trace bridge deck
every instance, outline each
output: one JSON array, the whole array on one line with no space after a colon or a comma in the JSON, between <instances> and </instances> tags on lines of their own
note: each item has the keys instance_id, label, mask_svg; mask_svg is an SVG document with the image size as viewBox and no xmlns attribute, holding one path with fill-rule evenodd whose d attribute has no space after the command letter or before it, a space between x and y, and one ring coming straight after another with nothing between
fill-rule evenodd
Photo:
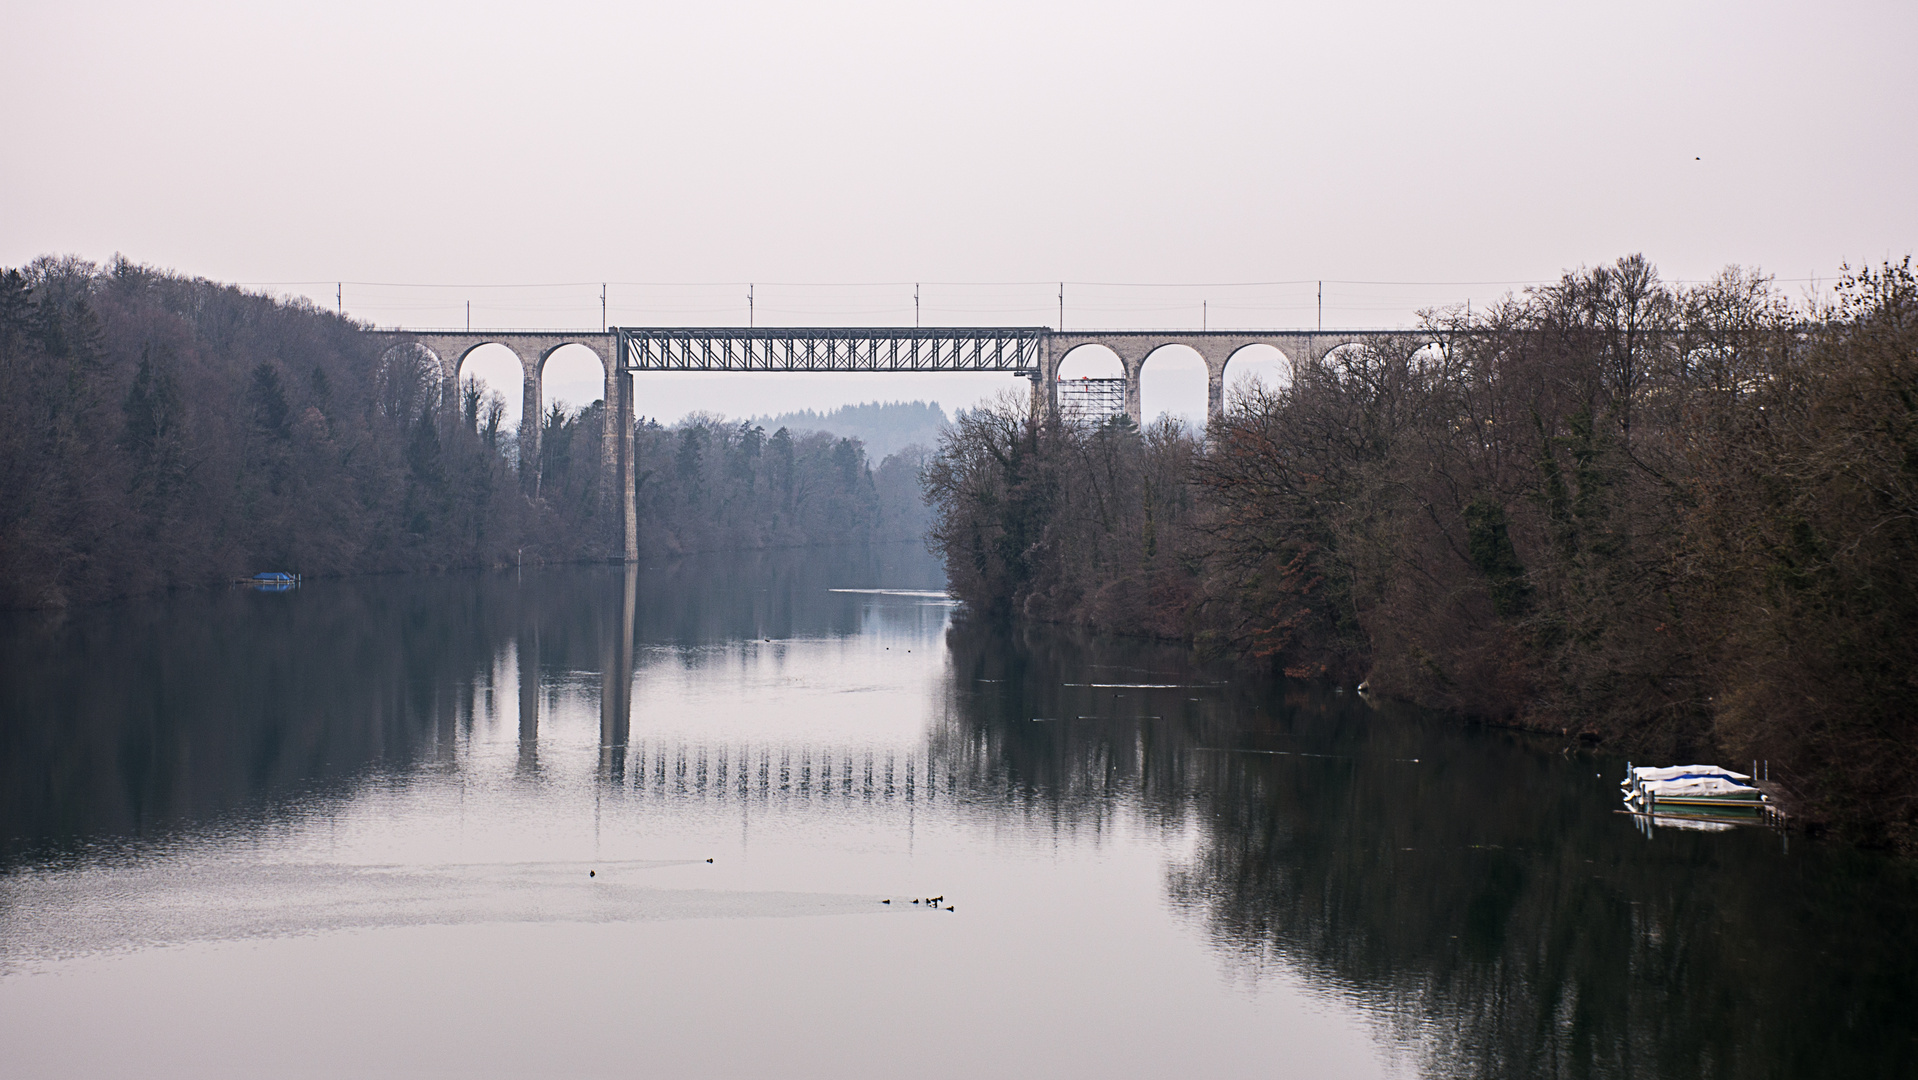
<instances>
[{"instance_id":1,"label":"bridge deck","mask_svg":"<svg viewBox=\"0 0 1918 1080\"><path fill-rule=\"evenodd\" d=\"M1295 362L1349 342L1381 338L1431 338L1427 330L1053 330L1047 327L776 327L614 327L607 330L442 330L385 328L371 331L382 336L412 339L433 349L456 370L461 357L483 343L505 344L527 362L542 362L555 349L573 342L595 350L613 371L862 372L999 372L1034 377L1066 353L1083 345L1103 345L1116 351L1131 370L1149 354L1169 344L1197 349L1211 366L1222 366L1236 351L1253 344L1275 345Z\"/></svg>"}]
</instances>

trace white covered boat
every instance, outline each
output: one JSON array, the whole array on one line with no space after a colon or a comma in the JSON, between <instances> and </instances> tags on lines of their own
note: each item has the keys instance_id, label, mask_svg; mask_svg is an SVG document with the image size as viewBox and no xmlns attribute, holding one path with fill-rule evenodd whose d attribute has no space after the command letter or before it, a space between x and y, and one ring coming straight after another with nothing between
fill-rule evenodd
<instances>
[{"instance_id":1,"label":"white covered boat","mask_svg":"<svg viewBox=\"0 0 1918 1080\"><path fill-rule=\"evenodd\" d=\"M1668 767L1630 767L1622 784L1625 802L1636 812L1650 814L1691 814L1732 817L1761 816L1768 801L1749 775L1709 764Z\"/></svg>"}]
</instances>

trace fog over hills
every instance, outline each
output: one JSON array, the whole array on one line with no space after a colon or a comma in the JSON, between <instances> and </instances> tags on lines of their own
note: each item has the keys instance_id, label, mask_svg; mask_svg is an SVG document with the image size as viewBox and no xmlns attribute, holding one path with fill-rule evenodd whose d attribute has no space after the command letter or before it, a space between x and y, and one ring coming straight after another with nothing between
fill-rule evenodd
<instances>
[{"instance_id":1,"label":"fog over hills","mask_svg":"<svg viewBox=\"0 0 1918 1080\"><path fill-rule=\"evenodd\" d=\"M936 448L940 434L948 424L947 414L937 402L875 402L844 406L828 411L804 410L754 418L753 422L770 432L785 427L798 431L821 431L844 437L858 438L863 442L870 460L878 462L902 448L914 444Z\"/></svg>"}]
</instances>

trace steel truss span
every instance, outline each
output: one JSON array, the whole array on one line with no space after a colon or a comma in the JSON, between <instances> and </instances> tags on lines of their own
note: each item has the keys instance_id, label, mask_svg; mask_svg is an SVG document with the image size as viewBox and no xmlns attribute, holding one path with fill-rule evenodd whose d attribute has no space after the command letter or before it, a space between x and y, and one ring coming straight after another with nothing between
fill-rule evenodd
<instances>
[{"instance_id":1,"label":"steel truss span","mask_svg":"<svg viewBox=\"0 0 1918 1080\"><path fill-rule=\"evenodd\" d=\"M1037 327L938 329L918 328L615 328L619 371L894 372L1006 372L1034 378L1039 373L1049 328Z\"/></svg>"}]
</instances>

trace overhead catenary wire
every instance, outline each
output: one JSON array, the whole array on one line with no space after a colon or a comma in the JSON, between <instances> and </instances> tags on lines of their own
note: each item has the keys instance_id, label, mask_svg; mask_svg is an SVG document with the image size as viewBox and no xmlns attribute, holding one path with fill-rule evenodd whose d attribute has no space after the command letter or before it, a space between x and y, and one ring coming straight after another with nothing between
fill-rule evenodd
<instances>
[{"instance_id":1,"label":"overhead catenary wire","mask_svg":"<svg viewBox=\"0 0 1918 1080\"><path fill-rule=\"evenodd\" d=\"M782 288L907 288L915 286L981 288L1029 288L1051 286L1076 286L1109 288L1263 288L1311 285L1321 281L1331 284L1439 287L1554 284L1559 278L1538 279L1405 281L1358 279L1314 279L1222 281L1124 281L1057 279L1046 281L759 281L755 283ZM327 279L234 281L230 284L243 287L278 287L331 284L364 287L473 289L631 287L658 288L706 288L733 287L749 283L743 280L551 281L496 282L377 281L331 278ZM1781 281L1816 280L1806 279L1773 279Z\"/></svg>"}]
</instances>

